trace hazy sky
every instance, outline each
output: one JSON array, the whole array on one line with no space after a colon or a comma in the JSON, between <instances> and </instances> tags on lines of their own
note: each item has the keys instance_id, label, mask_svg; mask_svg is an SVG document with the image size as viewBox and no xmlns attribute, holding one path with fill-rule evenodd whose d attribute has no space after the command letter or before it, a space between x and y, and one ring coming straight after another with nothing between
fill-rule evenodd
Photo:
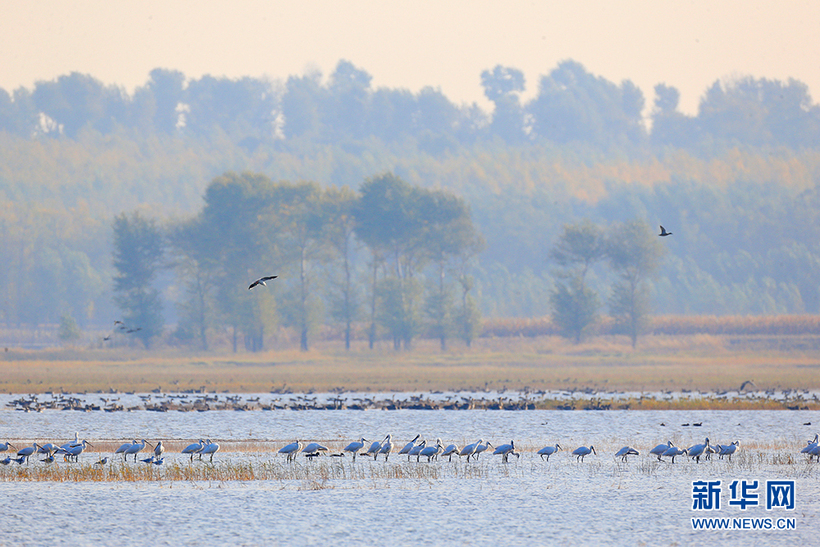
<instances>
[{"instance_id":1,"label":"hazy sky","mask_svg":"<svg viewBox=\"0 0 820 547\"><path fill-rule=\"evenodd\" d=\"M816 103L820 97L820 19L817 2L806 0L771 2L712 0L610 0L578 1L468 0L409 1L303 0L293 1L259 0L175 0L101 1L37 0L33 2L7 2L0 18L0 86L8 91L75 71L87 73L108 84L116 83L130 90L145 83L150 70L157 67L179 69L191 78L207 74L232 77L249 76L283 79L314 66L327 75L344 58L373 75L373 86L404 87L416 92L425 85L439 87L453 102L487 104L480 85L480 72L499 64L523 70L527 81L526 98L537 93L538 79L565 59L575 59L592 72L617 83L628 78L642 88L649 104L655 84L664 82L681 90L681 109L693 114L705 89L717 79L748 75L784 80L791 76L808 84Z\"/></svg>"}]
</instances>

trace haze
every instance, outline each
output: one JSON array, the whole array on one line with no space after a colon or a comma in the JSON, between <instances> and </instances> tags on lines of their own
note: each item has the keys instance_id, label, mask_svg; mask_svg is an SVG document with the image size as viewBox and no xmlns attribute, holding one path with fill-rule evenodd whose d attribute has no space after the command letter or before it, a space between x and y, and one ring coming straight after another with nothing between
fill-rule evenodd
<instances>
[{"instance_id":1,"label":"haze","mask_svg":"<svg viewBox=\"0 0 820 547\"><path fill-rule=\"evenodd\" d=\"M714 80L746 75L783 80L794 78L806 83L815 94L820 87L820 50L814 4L808 1L777 3L726 1L661 2L638 0L559 3L517 0L505 2L467 0L378 2L317 0L304 2L218 1L69 2L42 0L35 3L7 4L0 26L4 49L0 58L0 86L8 91L77 71L131 90L147 81L149 70L159 67L177 69L194 79L203 75L281 79L318 67L326 76L340 59L347 59L373 76L373 86L402 87L416 91L425 86L439 87L452 101L492 107L482 94L479 73L498 64L523 69L527 79L526 99L537 94L538 79L568 57L584 64L588 71L616 82L629 78L643 90L650 107L655 84L664 82L681 90L681 110L694 115L700 96Z\"/></svg>"}]
</instances>

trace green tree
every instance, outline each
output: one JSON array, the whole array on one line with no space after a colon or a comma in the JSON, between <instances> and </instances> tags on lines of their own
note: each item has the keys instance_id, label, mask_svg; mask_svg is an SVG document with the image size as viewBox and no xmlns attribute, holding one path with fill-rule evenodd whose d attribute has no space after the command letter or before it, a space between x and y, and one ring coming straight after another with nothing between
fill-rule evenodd
<instances>
[{"instance_id":1,"label":"green tree","mask_svg":"<svg viewBox=\"0 0 820 547\"><path fill-rule=\"evenodd\" d=\"M574 275L565 282L557 283L550 296L550 302L552 306L552 320L559 328L564 336L571 338L577 343L581 341L583 334L594 324L600 304L598 295L585 285L580 275Z\"/></svg>"},{"instance_id":2,"label":"green tree","mask_svg":"<svg viewBox=\"0 0 820 547\"><path fill-rule=\"evenodd\" d=\"M324 227L324 237L335 254L341 269L340 275L334 276L332 281L331 310L333 317L344 324L345 340L345 349L350 350L352 325L358 317L360 304L354 280L355 233L355 221L354 212L358 198L357 194L347 187L336 188L331 186L324 191L322 199L322 214L325 220Z\"/></svg>"},{"instance_id":3,"label":"green tree","mask_svg":"<svg viewBox=\"0 0 820 547\"><path fill-rule=\"evenodd\" d=\"M161 334L164 323L162 311L162 303L158 290L152 286L162 265L164 252L164 243L161 231L154 220L145 219L140 214L135 212L130 217L124 213L117 216L114 221L113 261L116 272L114 280L115 302L123 312L123 321L135 336L142 340L145 346L149 348L153 338Z\"/></svg>"},{"instance_id":4,"label":"green tree","mask_svg":"<svg viewBox=\"0 0 820 547\"><path fill-rule=\"evenodd\" d=\"M60 319L60 324L58 333L58 337L64 342L72 342L78 340L81 335L81 330L79 326L72 316L68 314L63 314Z\"/></svg>"},{"instance_id":5,"label":"green tree","mask_svg":"<svg viewBox=\"0 0 820 547\"><path fill-rule=\"evenodd\" d=\"M648 278L660 265L665 249L647 223L639 220L635 220L616 225L610 230L606 239L606 253L611 266L619 277L612 289L609 305L612 315L618 319L631 339L633 348L636 346L638 336L645 328L651 308L649 292Z\"/></svg>"},{"instance_id":6,"label":"green tree","mask_svg":"<svg viewBox=\"0 0 820 547\"><path fill-rule=\"evenodd\" d=\"M565 225L562 232L550 253L550 258L563 269L558 274L559 280L550 295L550 301L552 308L552 318L565 336L579 342L584 334L596 320L600 302L597 294L586 285L586 276L591 266L604 257L605 250L601 229L587 219L581 223Z\"/></svg>"},{"instance_id":7,"label":"green tree","mask_svg":"<svg viewBox=\"0 0 820 547\"><path fill-rule=\"evenodd\" d=\"M456 321L458 328L458 335L465 343L467 347L471 347L472 342L481 332L482 322L481 311L474 297L470 292L474 285L474 279L470 275L462 274L459 278L459 283L461 287L461 306L457 312Z\"/></svg>"}]
</instances>

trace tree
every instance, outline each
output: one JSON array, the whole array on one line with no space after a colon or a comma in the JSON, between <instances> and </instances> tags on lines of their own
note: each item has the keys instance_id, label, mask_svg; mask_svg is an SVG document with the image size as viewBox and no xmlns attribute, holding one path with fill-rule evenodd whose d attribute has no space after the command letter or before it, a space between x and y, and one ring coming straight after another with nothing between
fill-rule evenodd
<instances>
[{"instance_id":1,"label":"tree","mask_svg":"<svg viewBox=\"0 0 820 547\"><path fill-rule=\"evenodd\" d=\"M325 219L324 228L324 236L335 253L337 258L341 263L341 278L332 283L335 290L331 312L334 317L344 323L345 329L345 349L350 350L352 325L359 313L358 293L353 282L354 268L353 260L356 242L354 237L355 221L354 213L358 197L354 192L347 187L336 188L330 187L325 190L322 197L322 215Z\"/></svg>"},{"instance_id":2,"label":"tree","mask_svg":"<svg viewBox=\"0 0 820 547\"><path fill-rule=\"evenodd\" d=\"M129 217L124 213L115 217L113 228L114 234L114 242L113 261L116 272L114 279L115 302L123 312L123 319L128 330L144 342L145 347L149 347L153 338L161 334L163 327L162 303L158 290L152 286L162 265L164 250L163 237L155 221L143 218L140 214L135 212Z\"/></svg>"},{"instance_id":3,"label":"tree","mask_svg":"<svg viewBox=\"0 0 820 547\"><path fill-rule=\"evenodd\" d=\"M583 334L595 321L600 303L597 294L586 285L586 277L590 267L597 261L603 258L605 252L601 229L586 219L580 224L565 225L558 240L550 252L550 258L564 269L557 274L560 280L549 296L553 311L552 318L566 336L580 342Z\"/></svg>"},{"instance_id":4,"label":"tree","mask_svg":"<svg viewBox=\"0 0 820 547\"><path fill-rule=\"evenodd\" d=\"M550 295L550 302L552 306L552 320L566 337L571 338L578 344L581 340L583 335L595 321L600 302L597 294L585 285L581 276L576 274L571 276L567 282L558 283Z\"/></svg>"},{"instance_id":5,"label":"tree","mask_svg":"<svg viewBox=\"0 0 820 547\"><path fill-rule=\"evenodd\" d=\"M517 69L497 65L491 72L486 70L481 73L481 82L486 97L496 105L490 128L492 133L498 135L507 142L512 144L519 143L524 139L524 112L520 104L518 95L525 89L525 81L523 72Z\"/></svg>"},{"instance_id":6,"label":"tree","mask_svg":"<svg viewBox=\"0 0 820 547\"><path fill-rule=\"evenodd\" d=\"M611 312L620 322L630 337L634 349L639 335L645 327L651 304L647 279L659 266L665 250L651 228L644 221L634 220L614 226L610 231L606 240L606 254L613 269L617 272L619 279L613 287L609 304Z\"/></svg>"}]
</instances>

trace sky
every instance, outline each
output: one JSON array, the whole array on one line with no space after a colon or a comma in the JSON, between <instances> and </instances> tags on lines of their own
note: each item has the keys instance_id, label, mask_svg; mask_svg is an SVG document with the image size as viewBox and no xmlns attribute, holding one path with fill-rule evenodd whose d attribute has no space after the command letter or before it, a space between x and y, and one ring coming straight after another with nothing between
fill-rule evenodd
<instances>
[{"instance_id":1,"label":"sky","mask_svg":"<svg viewBox=\"0 0 820 547\"><path fill-rule=\"evenodd\" d=\"M373 75L372 87L407 88L414 92L426 86L437 87L454 102L490 107L480 84L480 73L499 64L523 70L526 80L524 101L536 95L540 77L549 73L561 60L572 59L583 64L588 71L617 83L629 78L643 90L649 110L655 84L665 83L681 90L680 110L695 115L700 97L713 82L747 76L784 80L794 78L807 84L815 102L820 98L820 19L816 1L798 0L784 2L745 0L579 0L572 2L508 0L382 0L378 1L340 0L174 0L104 1L92 0L38 0L34 2L8 2L0 19L0 87L9 91L76 71L89 74L105 83L121 85L129 91L145 83L152 68L178 69L192 79L206 74L234 78L249 76L281 80L319 68L326 77L342 58Z\"/></svg>"}]
</instances>

